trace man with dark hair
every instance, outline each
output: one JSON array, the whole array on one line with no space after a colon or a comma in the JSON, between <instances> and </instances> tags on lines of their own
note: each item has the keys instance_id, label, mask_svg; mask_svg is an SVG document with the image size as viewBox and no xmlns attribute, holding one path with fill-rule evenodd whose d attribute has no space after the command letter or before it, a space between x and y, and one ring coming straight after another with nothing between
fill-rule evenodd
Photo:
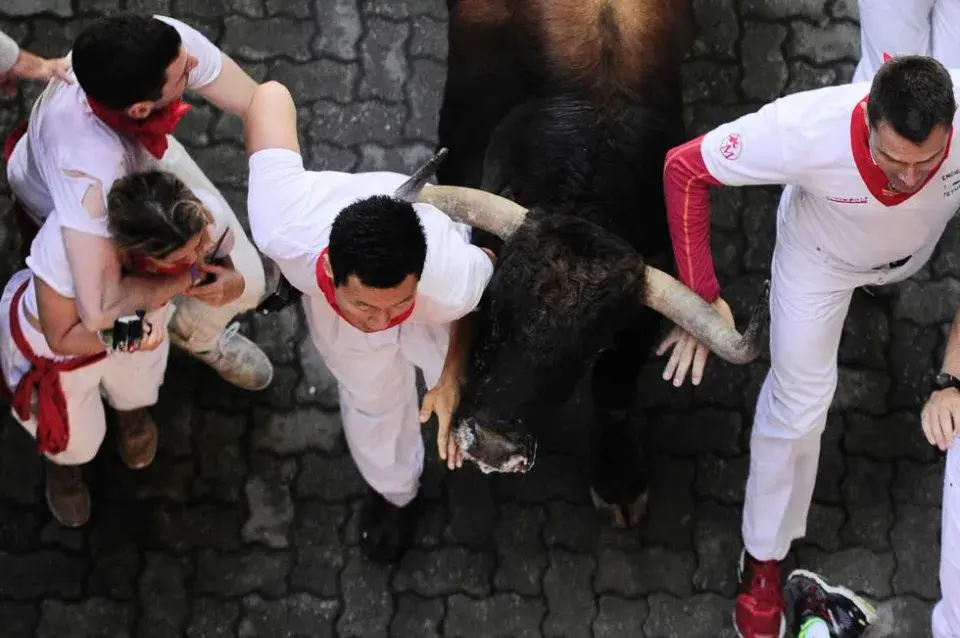
<instances>
[{"instance_id":1,"label":"man with dark hair","mask_svg":"<svg viewBox=\"0 0 960 638\"><path fill-rule=\"evenodd\" d=\"M173 136L173 129L189 108L181 98L189 88L229 114L243 118L257 84L202 34L180 21L161 16L124 15L104 18L84 30L77 38L71 53L74 83L52 80L32 109L26 130L8 140L8 178L19 205L37 226L53 214L62 228L69 266L76 285L76 300L84 326L92 331L109 329L117 318L161 306L174 298L177 309L170 326L171 341L241 388L260 391L270 383L274 369L265 354L231 324L235 316L256 306L264 290L263 264L228 203ZM224 268L210 281L203 281L199 272L176 267L159 276L124 275L106 225L105 198L115 180L130 172L157 168L174 173L193 191L216 200L229 214L229 231L223 242Z\"/></svg>"},{"instance_id":2,"label":"man with dark hair","mask_svg":"<svg viewBox=\"0 0 960 638\"><path fill-rule=\"evenodd\" d=\"M901 281L915 274L927 261L960 203L960 152L953 151L959 72L949 72L932 57L910 56L889 60L871 82L830 87L788 95L668 152L665 164L665 191L668 219L680 278L733 323L730 308L722 298L711 258L709 187L785 184L777 214L777 235L772 262L770 349L771 365L758 399L750 441L751 457L742 524L744 550L740 558L740 590L736 600L735 626L742 637L781 636L784 630L780 567L794 539L803 537L816 480L821 438L838 380L837 357L843 325L855 288ZM674 348L662 376L680 387L689 370L694 384L700 383L708 350L676 326L659 348L660 355ZM837 634L847 638L860 635L862 625Z\"/></svg>"},{"instance_id":3,"label":"man with dark hair","mask_svg":"<svg viewBox=\"0 0 960 638\"><path fill-rule=\"evenodd\" d=\"M413 502L418 491L424 453L420 427L435 411L438 422L438 451L451 470L462 463L449 425L459 399L460 380L470 339L470 324L462 320L476 308L493 271L493 254L470 244L470 227L455 223L433 205L415 202L405 175L389 172L349 173L305 170L297 136L296 109L288 90L277 82L266 82L257 89L244 124L250 171L248 208L252 235L259 248L278 264L289 283L301 292L312 340L338 382L343 429L352 456L369 487L360 516L360 545L367 556L378 561L397 561L411 541L415 521ZM414 368L421 368L429 391L418 414Z\"/></svg>"}]
</instances>

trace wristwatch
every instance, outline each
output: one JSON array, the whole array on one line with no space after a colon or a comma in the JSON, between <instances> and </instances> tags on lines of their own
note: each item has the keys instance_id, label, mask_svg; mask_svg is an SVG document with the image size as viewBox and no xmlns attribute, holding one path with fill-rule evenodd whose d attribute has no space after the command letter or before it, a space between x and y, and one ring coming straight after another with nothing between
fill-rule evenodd
<instances>
[{"instance_id":1,"label":"wristwatch","mask_svg":"<svg viewBox=\"0 0 960 638\"><path fill-rule=\"evenodd\" d=\"M934 391L945 390L943 389L954 388L960 389L960 379L944 371L940 371L935 377L933 383L934 387Z\"/></svg>"}]
</instances>

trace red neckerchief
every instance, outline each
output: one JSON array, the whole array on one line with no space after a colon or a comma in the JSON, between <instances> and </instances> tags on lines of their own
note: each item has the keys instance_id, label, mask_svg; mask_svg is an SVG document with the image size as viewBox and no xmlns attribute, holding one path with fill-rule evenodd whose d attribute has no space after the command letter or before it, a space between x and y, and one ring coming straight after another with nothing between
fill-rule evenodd
<instances>
[{"instance_id":1,"label":"red neckerchief","mask_svg":"<svg viewBox=\"0 0 960 638\"><path fill-rule=\"evenodd\" d=\"M61 383L60 373L76 370L98 362L107 356L106 351L91 355L72 357L65 360L57 361L36 355L25 338L20 324L19 311L20 300L29 282L25 282L12 297L9 322L13 340L17 348L31 365L12 392L5 384L0 383L0 391L12 400L12 407L21 421L30 419L32 398L35 390L38 397L36 439L38 453L55 455L64 451L69 443L70 427L66 402Z\"/></svg>"},{"instance_id":2,"label":"red neckerchief","mask_svg":"<svg viewBox=\"0 0 960 638\"><path fill-rule=\"evenodd\" d=\"M132 263L129 269L139 274L171 276L179 276L190 271L195 264L185 261L173 264L163 265L148 262L148 258L139 252L132 255Z\"/></svg>"},{"instance_id":3,"label":"red neckerchief","mask_svg":"<svg viewBox=\"0 0 960 638\"><path fill-rule=\"evenodd\" d=\"M316 277L318 285L328 303L337 314L351 325L353 325L341 311L336 301L334 292L335 288L334 283L325 270L323 266L324 258L328 253L328 249L324 248L321 252L316 265ZM385 330L396 326L408 319L414 310L415 300L408 309L393 319L384 329Z\"/></svg>"},{"instance_id":4,"label":"red neckerchief","mask_svg":"<svg viewBox=\"0 0 960 638\"><path fill-rule=\"evenodd\" d=\"M915 194L920 192L923 188L936 174L949 153L953 131L951 125L946 142L946 151L938 164L927 176L920 188L912 192L904 192L891 189L888 176L874 163L869 147L869 129L865 115L868 101L868 96L860 101L853 110L850 128L852 154L857 168L864 183L873 196L882 204L886 206L895 206L907 200Z\"/></svg>"},{"instance_id":5,"label":"red neckerchief","mask_svg":"<svg viewBox=\"0 0 960 638\"><path fill-rule=\"evenodd\" d=\"M190 105L185 103L180 99L170 103L161 109L155 110L148 116L141 120L134 119L122 112L101 105L87 96L87 100L94 114L109 127L115 131L129 135L136 139L157 159L162 158L167 148L166 135L172 134L180 120L190 109Z\"/></svg>"}]
</instances>

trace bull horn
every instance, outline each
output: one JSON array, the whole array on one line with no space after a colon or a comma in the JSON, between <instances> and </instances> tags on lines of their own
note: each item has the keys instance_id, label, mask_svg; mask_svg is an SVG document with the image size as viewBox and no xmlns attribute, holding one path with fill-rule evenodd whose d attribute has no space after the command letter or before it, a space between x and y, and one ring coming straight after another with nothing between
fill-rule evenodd
<instances>
[{"instance_id":1,"label":"bull horn","mask_svg":"<svg viewBox=\"0 0 960 638\"><path fill-rule=\"evenodd\" d=\"M433 205L454 220L491 233L505 241L509 239L523 223L529 210L512 201L486 191L467 187L449 186L436 186L427 184L423 189L417 201Z\"/></svg>"},{"instance_id":2,"label":"bull horn","mask_svg":"<svg viewBox=\"0 0 960 638\"><path fill-rule=\"evenodd\" d=\"M395 191L393 196L410 203L419 202L430 204L446 214L453 220L491 233L506 241L522 224L528 210L510 200L482 190L465 187L431 185L426 182L436 173L437 168L448 152L447 148L442 148Z\"/></svg>"},{"instance_id":3,"label":"bull horn","mask_svg":"<svg viewBox=\"0 0 960 638\"><path fill-rule=\"evenodd\" d=\"M700 296L669 274L648 265L645 269L645 304L673 321L706 346L719 357L733 364L747 364L759 355L762 333L768 322L769 281L765 281L760 297L754 305L746 331L741 336L734 327L729 325L717 311Z\"/></svg>"},{"instance_id":4,"label":"bull horn","mask_svg":"<svg viewBox=\"0 0 960 638\"><path fill-rule=\"evenodd\" d=\"M394 193L394 197L410 203L416 202L421 191L427 183L428 180L434 176L440 164L448 152L448 148L441 148L434 156L412 174L411 177L398 187Z\"/></svg>"}]
</instances>

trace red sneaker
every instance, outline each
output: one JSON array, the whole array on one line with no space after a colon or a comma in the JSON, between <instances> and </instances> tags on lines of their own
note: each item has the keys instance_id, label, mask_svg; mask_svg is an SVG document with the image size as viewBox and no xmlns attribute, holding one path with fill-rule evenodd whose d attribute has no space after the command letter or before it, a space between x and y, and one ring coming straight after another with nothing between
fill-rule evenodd
<instances>
[{"instance_id":1,"label":"red sneaker","mask_svg":"<svg viewBox=\"0 0 960 638\"><path fill-rule=\"evenodd\" d=\"M734 626L739 638L784 638L786 629L784 614L785 605L781 591L781 566L779 561L757 561L744 550L741 555L739 567L739 591L736 599L734 617Z\"/></svg>"}]
</instances>

